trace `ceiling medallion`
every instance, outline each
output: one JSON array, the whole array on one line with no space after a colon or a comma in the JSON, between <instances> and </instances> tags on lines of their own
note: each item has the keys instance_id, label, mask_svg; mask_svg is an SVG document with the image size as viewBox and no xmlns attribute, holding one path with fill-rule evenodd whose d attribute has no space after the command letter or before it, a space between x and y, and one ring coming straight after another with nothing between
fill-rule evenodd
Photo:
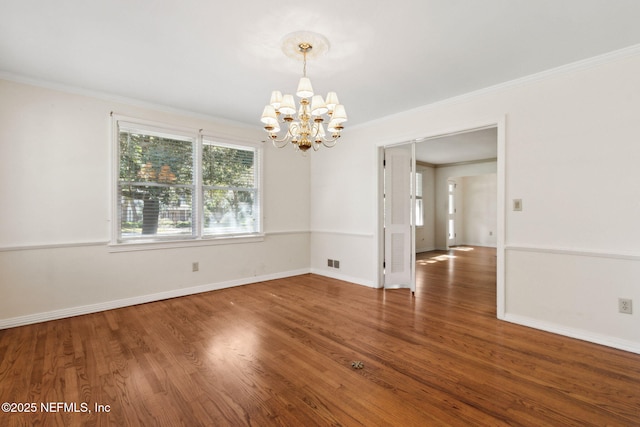
<instances>
[{"instance_id":1,"label":"ceiling medallion","mask_svg":"<svg viewBox=\"0 0 640 427\"><path fill-rule=\"evenodd\" d=\"M328 51L328 41L322 35L308 32L294 32L284 38L282 49L285 54L290 57L302 57L303 63L303 75L299 81L296 94L300 99L298 109L296 105L292 94L283 94L278 90L274 90L271 95L270 103L265 106L261 119L265 129L276 148L282 148L290 142L300 151L305 152L311 148L316 151L323 145L330 148L336 144L347 118L344 106L339 103L336 92L328 92L326 99L319 95L314 94L310 79L306 75L307 58L316 57ZM277 134L281 131L281 124L285 131L282 137ZM325 132L324 121L328 122Z\"/></svg>"}]
</instances>

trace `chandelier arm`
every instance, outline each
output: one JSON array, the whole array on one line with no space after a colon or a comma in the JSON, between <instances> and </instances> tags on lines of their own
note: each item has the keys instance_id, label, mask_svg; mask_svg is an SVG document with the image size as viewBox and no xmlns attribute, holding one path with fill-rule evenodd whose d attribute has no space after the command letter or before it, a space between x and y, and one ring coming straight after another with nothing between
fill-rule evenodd
<instances>
[{"instance_id":1,"label":"chandelier arm","mask_svg":"<svg viewBox=\"0 0 640 427\"><path fill-rule=\"evenodd\" d=\"M279 148L283 148L289 140L293 138L293 133L291 128L291 124L290 123L287 130L281 139L273 138L272 137L272 141L274 142L274 146L277 143L286 142L280 146L277 147Z\"/></svg>"},{"instance_id":2,"label":"chandelier arm","mask_svg":"<svg viewBox=\"0 0 640 427\"><path fill-rule=\"evenodd\" d=\"M337 143L337 137L336 139L329 141L322 141L322 145L323 145L328 148L330 148L334 147Z\"/></svg>"},{"instance_id":3,"label":"chandelier arm","mask_svg":"<svg viewBox=\"0 0 640 427\"><path fill-rule=\"evenodd\" d=\"M288 141L286 138L284 138L280 140L272 139L272 144L273 142L274 147L279 148L283 148L287 145Z\"/></svg>"},{"instance_id":4,"label":"chandelier arm","mask_svg":"<svg viewBox=\"0 0 640 427\"><path fill-rule=\"evenodd\" d=\"M328 138L325 136L322 138L323 142L335 142L340 138L340 134L335 135L337 136L333 136L329 138Z\"/></svg>"},{"instance_id":5,"label":"chandelier arm","mask_svg":"<svg viewBox=\"0 0 640 427\"><path fill-rule=\"evenodd\" d=\"M272 138L272 140L275 144L275 142L281 143L279 142L285 142L289 140L290 139L290 135L289 132L288 132L284 134L284 135L281 139L277 139L277 136L276 138ZM284 148L284 145L283 146Z\"/></svg>"}]
</instances>

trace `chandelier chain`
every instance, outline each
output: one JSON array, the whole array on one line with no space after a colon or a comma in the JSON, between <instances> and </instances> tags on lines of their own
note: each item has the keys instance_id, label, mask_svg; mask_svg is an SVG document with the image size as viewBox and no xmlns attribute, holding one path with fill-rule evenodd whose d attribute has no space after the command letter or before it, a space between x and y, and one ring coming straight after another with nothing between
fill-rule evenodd
<instances>
[{"instance_id":1,"label":"chandelier chain","mask_svg":"<svg viewBox=\"0 0 640 427\"><path fill-rule=\"evenodd\" d=\"M306 65L307 63L306 58L307 50L303 50L303 77L306 77Z\"/></svg>"},{"instance_id":2,"label":"chandelier chain","mask_svg":"<svg viewBox=\"0 0 640 427\"><path fill-rule=\"evenodd\" d=\"M307 56L307 52L311 50L313 46L309 43L303 42L298 45L299 50L303 53L303 77L306 77L306 72Z\"/></svg>"}]
</instances>

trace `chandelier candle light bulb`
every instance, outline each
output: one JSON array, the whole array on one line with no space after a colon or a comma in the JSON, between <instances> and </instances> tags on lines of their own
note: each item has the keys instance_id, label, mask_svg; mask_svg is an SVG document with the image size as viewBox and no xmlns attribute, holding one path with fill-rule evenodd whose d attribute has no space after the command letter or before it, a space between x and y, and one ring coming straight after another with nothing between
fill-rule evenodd
<instances>
[{"instance_id":1,"label":"chandelier candle light bulb","mask_svg":"<svg viewBox=\"0 0 640 427\"><path fill-rule=\"evenodd\" d=\"M296 94L300 99L296 117L296 105L293 95L289 94L282 95L277 89L272 92L269 104L264 107L261 119L265 129L276 148L282 148L290 142L294 144L298 150L305 152L311 148L317 151L321 145L332 147L336 144L347 118L345 107L339 102L336 92L329 92L325 100L322 96L314 94L311 81L306 75L306 65L307 53L311 51L313 47L310 42L300 42L297 46L297 51L303 55L303 74L298 83ZM278 135L281 129L281 123L286 132L280 139ZM323 123L328 120L327 131L332 134L328 138ZM311 34L320 41L325 39L321 36ZM290 36L299 36L298 32ZM285 49L289 40L285 40ZM325 51L329 45L323 45Z\"/></svg>"}]
</instances>

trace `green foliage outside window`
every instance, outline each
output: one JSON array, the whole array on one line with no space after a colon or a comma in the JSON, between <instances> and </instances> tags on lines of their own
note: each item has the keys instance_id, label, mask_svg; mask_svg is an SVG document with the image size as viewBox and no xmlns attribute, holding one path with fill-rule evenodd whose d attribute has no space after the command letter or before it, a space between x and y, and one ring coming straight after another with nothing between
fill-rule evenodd
<instances>
[{"instance_id":1,"label":"green foliage outside window","mask_svg":"<svg viewBox=\"0 0 640 427\"><path fill-rule=\"evenodd\" d=\"M120 240L126 240L159 236L172 236L195 237L199 236L250 233L258 231L257 204L256 153L254 149L228 146L209 141L203 141L201 150L196 150L197 139L177 137L121 129L119 133L119 170L118 191L120 202ZM199 221L194 221L199 211L202 215ZM200 175L200 183L193 178ZM198 151L202 158L195 158ZM202 224L199 231L195 224Z\"/></svg>"}]
</instances>

